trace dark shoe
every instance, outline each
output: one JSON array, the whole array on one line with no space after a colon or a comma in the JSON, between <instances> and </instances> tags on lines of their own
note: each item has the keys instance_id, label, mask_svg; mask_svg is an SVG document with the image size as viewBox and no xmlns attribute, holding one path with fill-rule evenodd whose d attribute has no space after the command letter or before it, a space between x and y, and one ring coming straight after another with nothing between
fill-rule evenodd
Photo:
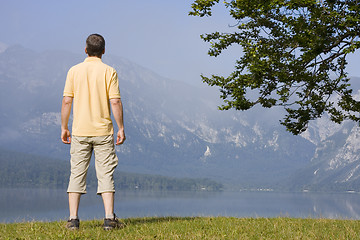
<instances>
[{"instance_id":1,"label":"dark shoe","mask_svg":"<svg viewBox=\"0 0 360 240\"><path fill-rule=\"evenodd\" d=\"M79 228L80 223L79 219L71 219L67 221L66 228L72 230L78 230Z\"/></svg>"},{"instance_id":2,"label":"dark shoe","mask_svg":"<svg viewBox=\"0 0 360 240\"><path fill-rule=\"evenodd\" d=\"M119 222L119 221L116 217L116 216L115 214L113 219L105 218L104 220L104 224L103 226L104 230L120 229L121 228L125 227L124 223Z\"/></svg>"}]
</instances>

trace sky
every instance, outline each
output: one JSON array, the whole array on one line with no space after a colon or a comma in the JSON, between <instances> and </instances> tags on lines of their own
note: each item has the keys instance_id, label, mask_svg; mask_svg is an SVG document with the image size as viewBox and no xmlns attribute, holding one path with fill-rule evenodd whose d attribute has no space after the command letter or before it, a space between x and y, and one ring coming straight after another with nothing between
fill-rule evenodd
<instances>
[{"instance_id":1,"label":"sky","mask_svg":"<svg viewBox=\"0 0 360 240\"><path fill-rule=\"evenodd\" d=\"M195 85L202 85L200 74L208 76L215 74L227 75L233 70L236 60L241 54L241 49L237 47L231 47L216 58L207 55L209 44L204 42L200 37L201 34L217 31L224 32L233 31L230 27L234 22L223 5L216 7L213 16L204 18L189 16L192 0L106 0L100 1L86 0L0 0L0 42L10 45L19 44L25 47L40 52L48 50L65 50L75 53L84 54L85 40L90 33L98 33L104 36L106 41L106 54L120 56L143 66L165 77L186 82ZM360 52L349 57L348 71L350 76L360 76Z\"/></svg>"}]
</instances>

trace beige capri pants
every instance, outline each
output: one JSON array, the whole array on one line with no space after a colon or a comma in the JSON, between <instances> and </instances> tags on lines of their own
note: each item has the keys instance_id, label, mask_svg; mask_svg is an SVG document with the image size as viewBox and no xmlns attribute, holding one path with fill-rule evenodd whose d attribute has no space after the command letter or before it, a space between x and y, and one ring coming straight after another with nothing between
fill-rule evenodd
<instances>
[{"instance_id":1,"label":"beige capri pants","mask_svg":"<svg viewBox=\"0 0 360 240\"><path fill-rule=\"evenodd\" d=\"M114 171L118 163L118 159L115 151L113 135L108 135L106 136L94 136L92 137L72 136L70 152L71 156L71 173L67 192L74 192L84 194L86 193L86 178L92 154L94 150L96 174L98 181L97 195L106 192L115 192L113 176Z\"/></svg>"}]
</instances>

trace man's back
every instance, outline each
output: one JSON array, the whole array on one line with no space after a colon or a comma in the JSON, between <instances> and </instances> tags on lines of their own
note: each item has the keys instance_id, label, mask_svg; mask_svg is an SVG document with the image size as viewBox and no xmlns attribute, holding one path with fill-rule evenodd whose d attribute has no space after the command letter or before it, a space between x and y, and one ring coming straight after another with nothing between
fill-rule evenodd
<instances>
[{"instance_id":1,"label":"man's back","mask_svg":"<svg viewBox=\"0 0 360 240\"><path fill-rule=\"evenodd\" d=\"M100 136L113 134L113 128L111 120L109 99L114 98L120 98L117 73L113 68L103 63L99 57L87 57L85 61L72 67L68 73L64 91L64 96L74 97L73 116L73 124L72 133L76 136Z\"/></svg>"}]
</instances>

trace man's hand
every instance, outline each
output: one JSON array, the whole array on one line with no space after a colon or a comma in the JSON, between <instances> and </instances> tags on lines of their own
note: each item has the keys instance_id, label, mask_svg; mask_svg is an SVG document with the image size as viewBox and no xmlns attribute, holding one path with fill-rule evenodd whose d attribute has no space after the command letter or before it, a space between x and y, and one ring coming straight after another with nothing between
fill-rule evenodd
<instances>
[{"instance_id":1,"label":"man's hand","mask_svg":"<svg viewBox=\"0 0 360 240\"><path fill-rule=\"evenodd\" d=\"M70 115L73 98L72 97L64 96L63 98L61 112L61 138L62 142L66 144L70 144L71 142L71 135L69 130L68 129L68 122Z\"/></svg>"},{"instance_id":2,"label":"man's hand","mask_svg":"<svg viewBox=\"0 0 360 240\"><path fill-rule=\"evenodd\" d=\"M61 132L61 138L62 142L66 144L70 144L71 142L71 135L69 130L67 129L63 129Z\"/></svg>"},{"instance_id":3,"label":"man's hand","mask_svg":"<svg viewBox=\"0 0 360 240\"><path fill-rule=\"evenodd\" d=\"M120 98L112 98L114 99L110 99L110 101L114 118L117 124L119 131L117 132L117 136L116 145L119 145L123 144L126 138L125 136L123 118L123 111L122 102Z\"/></svg>"},{"instance_id":4,"label":"man's hand","mask_svg":"<svg viewBox=\"0 0 360 240\"><path fill-rule=\"evenodd\" d=\"M126 139L124 131L119 130L117 134L117 136L116 145L120 145L123 144Z\"/></svg>"}]
</instances>

